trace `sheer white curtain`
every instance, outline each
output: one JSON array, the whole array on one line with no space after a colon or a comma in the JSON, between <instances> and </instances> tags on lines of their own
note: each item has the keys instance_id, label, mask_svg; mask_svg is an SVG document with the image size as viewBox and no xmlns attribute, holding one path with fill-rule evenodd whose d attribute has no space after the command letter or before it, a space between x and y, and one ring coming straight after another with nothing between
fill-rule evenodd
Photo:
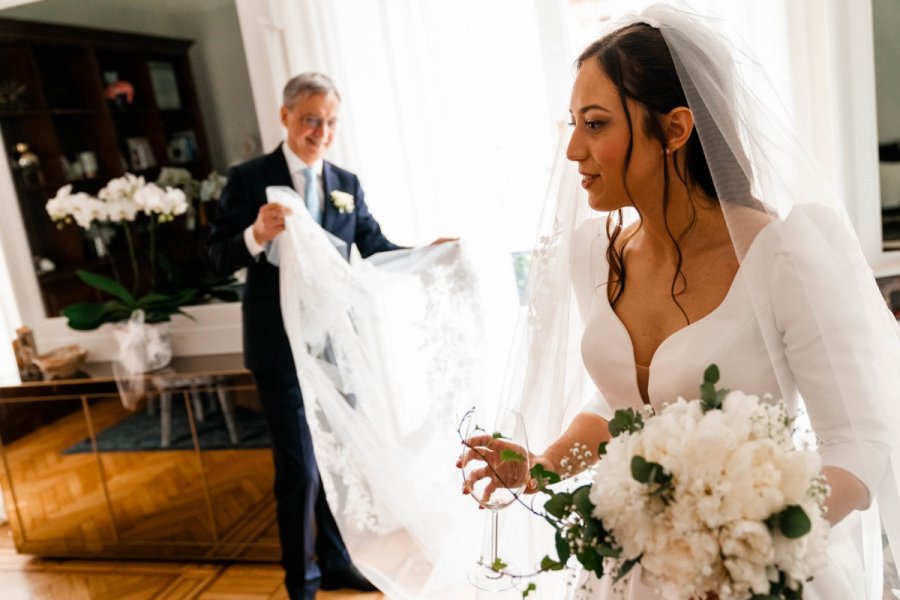
<instances>
[{"instance_id":1,"label":"sheer white curtain","mask_svg":"<svg viewBox=\"0 0 900 600\"><path fill-rule=\"evenodd\" d=\"M343 96L340 125L329 158L359 174L370 206L390 239L408 245L424 244L440 236L461 236L476 261L489 311L489 370L499 385L518 304L511 253L531 249L556 149L559 125L566 117L573 51L567 47L563 0L464 0L456 3L439 0L360 1L356 0L271 0L272 21L280 27L285 59L283 78L308 70L321 70L332 75Z\"/></svg>"},{"instance_id":2,"label":"sheer white curtain","mask_svg":"<svg viewBox=\"0 0 900 600\"><path fill-rule=\"evenodd\" d=\"M489 240L489 248L502 253L530 249L556 144L557 124L566 118L573 59L578 51L608 28L608 20L651 4L651 0L462 0L454 3L441 0L269 0L271 21L278 30L283 52L269 52L284 64L271 65L278 88L288 76L313 68L332 74L344 96L340 128L330 157L360 174L373 210L391 237L408 244L423 243L440 235L458 235L473 241ZM780 103L800 136L813 147L828 176L838 184L840 155L835 131L821 124L834 121L833 79L828 68L833 50L828 22L839 3L797 0L751 3L740 0L692 0L687 4L698 11L720 17L735 35L744 37L764 65L779 94L770 104Z\"/></svg>"}]
</instances>

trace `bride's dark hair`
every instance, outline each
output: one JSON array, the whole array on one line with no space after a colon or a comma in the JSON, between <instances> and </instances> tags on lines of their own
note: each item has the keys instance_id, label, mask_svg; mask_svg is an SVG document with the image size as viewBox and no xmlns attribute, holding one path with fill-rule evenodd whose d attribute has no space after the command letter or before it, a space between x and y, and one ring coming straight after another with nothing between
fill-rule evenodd
<instances>
[{"instance_id":1,"label":"bride's dark hair","mask_svg":"<svg viewBox=\"0 0 900 600\"><path fill-rule=\"evenodd\" d=\"M630 135L622 175L624 181L629 166L633 148L634 126L626 99L630 98L646 108L643 126L648 135L659 143L661 152L666 152L667 140L661 122L661 116L678 107L687 107L688 103L673 60L665 41L659 30L644 23L636 23L617 30L588 46L577 59L575 67L579 68L589 60L596 59L600 67L615 85L625 113ZM698 186L704 198L717 202L718 196L696 126L685 145L675 153L684 152L684 172L680 171L676 160L675 174L690 190ZM607 219L607 233L609 240L607 255L611 274L609 296L610 303L614 306L624 291L626 275L623 256L625 243L616 243L622 231L622 213L620 209ZM676 250L676 270L671 289L673 299L689 322L676 297L676 287L680 278L683 291L687 284L682 273L683 257L678 240L669 228L668 219L670 173L668 161L664 161L664 186L662 202L666 230ZM690 231L695 219L694 207L692 203L690 224L681 236ZM634 200L625 182L625 190L633 206Z\"/></svg>"}]
</instances>

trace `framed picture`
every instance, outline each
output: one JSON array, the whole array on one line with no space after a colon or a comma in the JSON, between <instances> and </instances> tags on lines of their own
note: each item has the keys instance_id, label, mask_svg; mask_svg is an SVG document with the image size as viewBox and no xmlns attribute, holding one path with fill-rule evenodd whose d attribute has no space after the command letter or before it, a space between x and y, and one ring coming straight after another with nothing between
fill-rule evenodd
<instances>
[{"instance_id":1,"label":"framed picture","mask_svg":"<svg viewBox=\"0 0 900 600\"><path fill-rule=\"evenodd\" d=\"M144 137L135 137L126 139L131 169L138 171L145 170L156 166L157 162L148 139Z\"/></svg>"},{"instance_id":2,"label":"framed picture","mask_svg":"<svg viewBox=\"0 0 900 600\"><path fill-rule=\"evenodd\" d=\"M161 61L148 61L148 69L153 88L157 106L160 110L176 110L182 107L176 76L173 63Z\"/></svg>"},{"instance_id":3,"label":"framed picture","mask_svg":"<svg viewBox=\"0 0 900 600\"><path fill-rule=\"evenodd\" d=\"M167 146L167 152L169 160L174 164L184 164L197 159L197 148L196 135L193 130L187 130L173 133Z\"/></svg>"}]
</instances>

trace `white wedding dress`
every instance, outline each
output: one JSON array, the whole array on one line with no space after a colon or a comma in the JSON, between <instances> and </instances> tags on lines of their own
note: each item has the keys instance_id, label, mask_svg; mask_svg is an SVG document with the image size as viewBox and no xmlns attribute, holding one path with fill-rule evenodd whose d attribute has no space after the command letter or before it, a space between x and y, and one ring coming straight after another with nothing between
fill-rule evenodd
<instances>
[{"instance_id":1,"label":"white wedding dress","mask_svg":"<svg viewBox=\"0 0 900 600\"><path fill-rule=\"evenodd\" d=\"M821 281L821 290L801 290L797 269L817 268L815 256L791 256L782 241L806 219L826 219L807 207L799 207L784 221L773 221L760 232L749 249L724 300L712 313L674 333L659 346L649 367L648 393L651 404L658 409L679 397L697 399L703 371L711 364L718 364L721 374L720 387L760 395L783 396L790 410L796 410L801 395L819 443L818 449L824 464L838 466L855 474L872 490L877 482L867 481L866 474L874 471L859 462L892 435L887 426L875 420L848 426L839 399L832 399L833 392L848 385L859 391L859 411L865 411L865 398L878 390L869 390L866 372L868 357L867 339L845 307L833 303L832 287L842 283L835 280ZM575 290L585 324L581 351L587 371L601 393L584 408L609 420L617 409L642 406L639 390L630 336L607 300L608 266L605 253L608 242L602 220L590 220L578 230L571 257ZM853 543L858 543L860 513L853 514L832 530L829 551L829 567L805 587L805 600L850 600L866 598L866 579ZM576 598L648 600L660 597L651 589L642 585L638 570L615 586L609 581L585 576L571 591ZM822 356L827 351L817 338L817 324L805 299L808 294L822 303L816 307L820 317L825 310L842 340L843 356ZM775 339L783 350L773 362L766 341ZM845 236L836 224L831 230L836 244ZM756 306L767 306L765 314L757 316ZM885 327L896 327L886 320Z\"/></svg>"}]
</instances>

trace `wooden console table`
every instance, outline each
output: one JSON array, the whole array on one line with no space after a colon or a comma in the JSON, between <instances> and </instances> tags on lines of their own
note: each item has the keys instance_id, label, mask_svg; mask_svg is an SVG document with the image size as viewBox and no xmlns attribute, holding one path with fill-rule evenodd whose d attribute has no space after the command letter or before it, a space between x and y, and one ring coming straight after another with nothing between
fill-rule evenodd
<instances>
[{"instance_id":1,"label":"wooden console table","mask_svg":"<svg viewBox=\"0 0 900 600\"><path fill-rule=\"evenodd\" d=\"M257 410L253 378L243 367L240 355L177 357L168 368L146 376L146 397L133 412L123 407L110 363L87 364L80 379L32 382L0 387L0 482L15 544L20 553L65 557L113 557L273 561L280 557L272 487L274 474L264 419ZM233 420L223 419L225 407L236 407ZM150 413L159 398L169 410Z\"/></svg>"}]
</instances>

